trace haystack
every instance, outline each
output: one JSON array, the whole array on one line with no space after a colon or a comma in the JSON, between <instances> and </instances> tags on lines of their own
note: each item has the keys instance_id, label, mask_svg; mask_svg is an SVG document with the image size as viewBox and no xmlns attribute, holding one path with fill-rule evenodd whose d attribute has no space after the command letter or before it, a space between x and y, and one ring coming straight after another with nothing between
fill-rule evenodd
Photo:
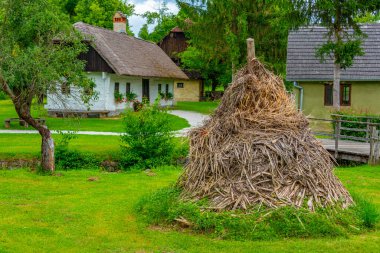
<instances>
[{"instance_id":1,"label":"haystack","mask_svg":"<svg viewBox=\"0 0 380 253\"><path fill-rule=\"evenodd\" d=\"M209 120L205 121L203 126L194 129L189 133L190 141L189 161L183 174L179 179L178 186L182 188L182 198L195 200L208 198L213 209L245 209L257 205L263 205L272 208L288 205L299 207L306 204L311 209L339 204L346 207L353 203L351 196L339 180L333 173L334 163L330 155L313 135L308 126L308 121L303 114L296 109L294 102L286 91L282 79L276 76L265 68L259 61L253 58L248 65L237 73L233 82L226 91L220 105Z\"/></svg>"}]
</instances>

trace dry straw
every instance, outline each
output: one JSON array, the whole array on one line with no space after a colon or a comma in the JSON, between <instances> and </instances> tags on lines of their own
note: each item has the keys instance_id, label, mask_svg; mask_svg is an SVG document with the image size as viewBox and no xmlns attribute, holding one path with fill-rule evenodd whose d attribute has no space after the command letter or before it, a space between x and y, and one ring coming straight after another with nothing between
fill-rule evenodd
<instances>
[{"instance_id":1,"label":"dry straw","mask_svg":"<svg viewBox=\"0 0 380 253\"><path fill-rule=\"evenodd\" d=\"M189 161L177 184L183 189L182 198L195 200L209 198L212 209L245 209L257 205L263 205L274 208L286 205L299 206L307 204L312 211L317 206L331 206L341 203L345 208L353 203L351 196L339 180L333 173L334 164L330 155L312 134L305 116L296 109L294 103L287 93L282 80L269 71L257 60L253 59L250 64L238 72L232 84L226 91L220 105L210 119L204 122L203 126L194 129L189 133L190 141L190 148Z\"/></svg>"}]
</instances>

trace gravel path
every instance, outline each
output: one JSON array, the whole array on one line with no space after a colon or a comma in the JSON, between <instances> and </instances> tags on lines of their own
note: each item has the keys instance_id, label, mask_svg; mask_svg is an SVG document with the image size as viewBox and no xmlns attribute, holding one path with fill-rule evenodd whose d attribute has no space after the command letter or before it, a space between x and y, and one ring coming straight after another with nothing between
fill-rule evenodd
<instances>
[{"instance_id":1,"label":"gravel path","mask_svg":"<svg viewBox=\"0 0 380 253\"><path fill-rule=\"evenodd\" d=\"M184 136L186 135L189 130L193 127L199 126L204 121L202 120L208 119L208 116L199 113L186 111L177 110L169 111L172 114L185 119L189 122L190 126L190 127L176 131L175 130L175 135L179 137ZM84 131L79 131L75 133L81 135L88 135L111 136L118 136L122 134L123 133L111 132L106 132ZM0 130L0 134L35 134L39 132L35 130ZM54 130L50 131L54 134L58 133L58 131ZM68 132L70 131L62 130L64 131L59 131L62 132Z\"/></svg>"}]
</instances>

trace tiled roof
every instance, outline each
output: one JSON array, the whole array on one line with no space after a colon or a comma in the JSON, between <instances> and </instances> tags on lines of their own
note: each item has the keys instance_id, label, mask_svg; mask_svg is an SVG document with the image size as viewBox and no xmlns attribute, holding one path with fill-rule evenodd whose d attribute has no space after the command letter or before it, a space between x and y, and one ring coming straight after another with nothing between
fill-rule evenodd
<instances>
[{"instance_id":1,"label":"tiled roof","mask_svg":"<svg viewBox=\"0 0 380 253\"><path fill-rule=\"evenodd\" d=\"M321 63L315 56L316 48L320 47L326 40L326 29L322 27L309 27L289 32L287 55L287 81L329 81L333 80L333 61L329 59L325 63ZM380 81L380 23L375 24L366 24L361 26L361 30L368 36L362 45L365 53L365 56L359 56L355 58L353 66L342 71L341 78L342 81Z\"/></svg>"}]
</instances>

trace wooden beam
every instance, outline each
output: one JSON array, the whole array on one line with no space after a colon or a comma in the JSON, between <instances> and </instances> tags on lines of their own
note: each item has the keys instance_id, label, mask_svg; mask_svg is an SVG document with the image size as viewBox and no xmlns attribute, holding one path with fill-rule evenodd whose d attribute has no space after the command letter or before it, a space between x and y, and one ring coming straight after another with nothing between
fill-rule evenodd
<instances>
[{"instance_id":1,"label":"wooden beam","mask_svg":"<svg viewBox=\"0 0 380 253\"><path fill-rule=\"evenodd\" d=\"M255 46L254 39L252 38L248 38L247 41L247 63L250 64L250 63L255 57Z\"/></svg>"}]
</instances>

